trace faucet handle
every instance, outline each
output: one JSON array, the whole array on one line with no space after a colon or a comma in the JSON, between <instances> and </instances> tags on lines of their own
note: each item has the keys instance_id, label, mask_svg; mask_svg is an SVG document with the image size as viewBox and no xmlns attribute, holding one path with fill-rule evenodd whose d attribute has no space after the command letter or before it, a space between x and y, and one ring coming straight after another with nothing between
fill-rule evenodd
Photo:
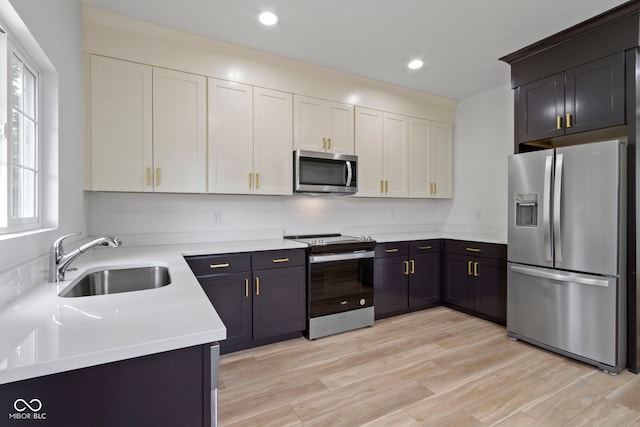
<instances>
[{"instance_id":1,"label":"faucet handle","mask_svg":"<svg viewBox=\"0 0 640 427\"><path fill-rule=\"evenodd\" d=\"M76 233L71 233L63 236L55 240L52 244L52 248L57 252L61 252L62 250L62 243L66 238L74 236L78 236L82 234L81 232L74 232Z\"/></svg>"}]
</instances>

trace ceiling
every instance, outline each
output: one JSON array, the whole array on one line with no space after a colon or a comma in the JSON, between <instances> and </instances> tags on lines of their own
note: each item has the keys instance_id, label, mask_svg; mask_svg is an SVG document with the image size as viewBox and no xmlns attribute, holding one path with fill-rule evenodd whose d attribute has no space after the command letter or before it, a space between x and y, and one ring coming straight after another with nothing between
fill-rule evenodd
<instances>
[{"instance_id":1,"label":"ceiling","mask_svg":"<svg viewBox=\"0 0 640 427\"><path fill-rule=\"evenodd\" d=\"M499 86L509 82L509 66L497 59L510 53L625 2L626 0L303 0L80 0L85 5L225 41L301 60L405 87L460 100ZM276 27L265 27L258 23L256 15L265 10L272 10L281 17ZM421 58L426 65L420 70L408 70L406 65L412 58Z\"/></svg>"}]
</instances>

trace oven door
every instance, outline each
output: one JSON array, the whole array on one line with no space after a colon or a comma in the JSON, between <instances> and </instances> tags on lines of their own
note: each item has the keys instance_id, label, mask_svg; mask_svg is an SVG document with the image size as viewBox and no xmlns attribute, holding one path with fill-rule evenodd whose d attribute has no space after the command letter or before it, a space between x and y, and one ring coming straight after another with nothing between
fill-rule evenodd
<instances>
[{"instance_id":1,"label":"oven door","mask_svg":"<svg viewBox=\"0 0 640 427\"><path fill-rule=\"evenodd\" d=\"M361 308L373 306L373 271L374 251L357 251L346 253L310 255L310 304L309 317L311 318L348 311Z\"/></svg>"}]
</instances>

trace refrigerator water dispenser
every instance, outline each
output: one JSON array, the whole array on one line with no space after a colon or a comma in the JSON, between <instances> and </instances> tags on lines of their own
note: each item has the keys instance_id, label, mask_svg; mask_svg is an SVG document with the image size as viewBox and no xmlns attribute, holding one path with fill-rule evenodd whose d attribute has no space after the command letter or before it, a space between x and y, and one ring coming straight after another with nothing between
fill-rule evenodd
<instances>
[{"instance_id":1,"label":"refrigerator water dispenser","mask_svg":"<svg viewBox=\"0 0 640 427\"><path fill-rule=\"evenodd\" d=\"M516 226L525 227L537 227L538 223L538 193L530 193L526 194L515 194L516 212Z\"/></svg>"}]
</instances>

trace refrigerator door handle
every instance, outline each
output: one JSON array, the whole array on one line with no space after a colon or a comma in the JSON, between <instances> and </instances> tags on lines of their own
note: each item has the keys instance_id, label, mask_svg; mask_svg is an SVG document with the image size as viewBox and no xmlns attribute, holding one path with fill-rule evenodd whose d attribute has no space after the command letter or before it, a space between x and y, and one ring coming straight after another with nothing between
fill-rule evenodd
<instances>
[{"instance_id":1,"label":"refrigerator door handle","mask_svg":"<svg viewBox=\"0 0 640 427\"><path fill-rule=\"evenodd\" d=\"M562 262L562 233L561 229L562 225L561 216L562 188L563 160L563 154L557 154L556 159L555 175L554 180L553 209L554 213L553 218L553 235L555 251L555 262Z\"/></svg>"},{"instance_id":2,"label":"refrigerator door handle","mask_svg":"<svg viewBox=\"0 0 640 427\"><path fill-rule=\"evenodd\" d=\"M547 261L553 261L551 235L551 226L550 222L551 212L551 189L553 156L546 156L545 165L543 195L543 203L544 207L543 212L543 220L544 238L545 256Z\"/></svg>"},{"instance_id":3,"label":"refrigerator door handle","mask_svg":"<svg viewBox=\"0 0 640 427\"><path fill-rule=\"evenodd\" d=\"M609 282L605 280L583 277L575 275L569 275L558 272L554 272L516 265L510 265L510 268L513 272L536 277L558 281L563 282L568 282L585 285L605 287L609 287Z\"/></svg>"}]
</instances>

